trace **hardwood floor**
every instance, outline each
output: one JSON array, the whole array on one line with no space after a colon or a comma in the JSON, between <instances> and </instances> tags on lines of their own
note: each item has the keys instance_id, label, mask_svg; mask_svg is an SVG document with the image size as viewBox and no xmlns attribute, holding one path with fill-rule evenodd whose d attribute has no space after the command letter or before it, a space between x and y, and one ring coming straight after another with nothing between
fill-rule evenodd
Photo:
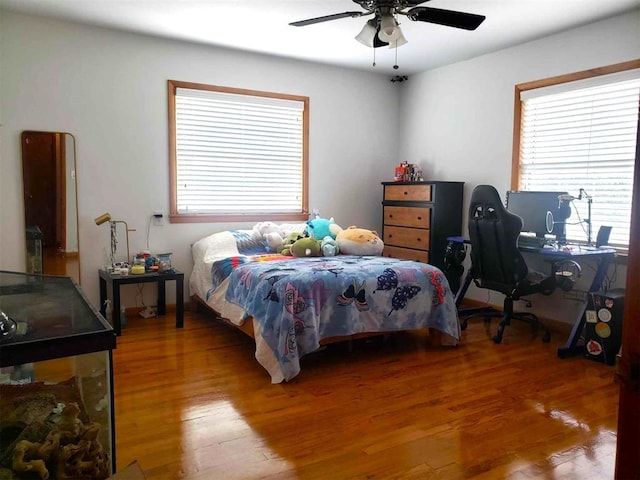
<instances>
[{"instance_id":1,"label":"hardwood floor","mask_svg":"<svg viewBox=\"0 0 640 480\"><path fill-rule=\"evenodd\" d=\"M275 385L254 358L253 340L205 313L185 313L185 329L177 330L172 316L148 319L131 318L114 352L117 463L119 470L137 459L150 479L506 479L613 479L615 458L618 387L613 381L613 368L584 358L556 359L555 349L567 339L556 335L548 345L532 337L527 326L518 322L507 328L501 346L490 341L496 322L489 331L480 319L471 320L459 348L431 346L426 332L401 333L385 341L379 339L336 345L303 359L301 374L289 383Z\"/></svg>"}]
</instances>

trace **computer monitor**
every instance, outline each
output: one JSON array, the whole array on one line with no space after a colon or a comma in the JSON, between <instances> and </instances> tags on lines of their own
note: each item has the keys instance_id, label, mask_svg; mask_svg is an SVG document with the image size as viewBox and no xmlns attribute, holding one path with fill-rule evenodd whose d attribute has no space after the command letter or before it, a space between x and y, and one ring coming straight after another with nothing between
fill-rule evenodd
<instances>
[{"instance_id":1,"label":"computer monitor","mask_svg":"<svg viewBox=\"0 0 640 480\"><path fill-rule=\"evenodd\" d=\"M522 232L534 232L537 237L544 237L544 235L550 233L555 235L560 239L566 238L565 227L565 221L570 215L570 205L564 201L560 201L559 196L568 194L567 192L559 191L508 191L506 198L506 206L507 210L520 216L523 221ZM551 226L551 233L547 228Z\"/></svg>"}]
</instances>

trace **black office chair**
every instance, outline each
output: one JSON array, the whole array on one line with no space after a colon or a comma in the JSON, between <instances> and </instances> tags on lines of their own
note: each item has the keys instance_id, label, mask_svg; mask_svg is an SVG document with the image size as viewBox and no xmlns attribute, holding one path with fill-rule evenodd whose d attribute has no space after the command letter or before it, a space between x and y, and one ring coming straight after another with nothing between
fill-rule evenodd
<instances>
[{"instance_id":1,"label":"black office chair","mask_svg":"<svg viewBox=\"0 0 640 480\"><path fill-rule=\"evenodd\" d=\"M497 291L505 295L503 312L484 314L486 321L490 321L490 316L501 316L502 320L499 324L497 332L493 339L494 343L500 343L503 337L504 329L513 318L530 322L535 333L541 324L533 313L514 313L513 308L514 301L531 294L538 293L550 295L556 287L555 271L552 266L551 276L535 279L530 274L525 261L516 244L523 224L520 217L506 210L496 189L489 185L479 185L473 190L470 204L468 226L471 245L471 273L474 283L480 288ZM550 339L550 331L545 327L545 332L541 340L547 343Z\"/></svg>"}]
</instances>

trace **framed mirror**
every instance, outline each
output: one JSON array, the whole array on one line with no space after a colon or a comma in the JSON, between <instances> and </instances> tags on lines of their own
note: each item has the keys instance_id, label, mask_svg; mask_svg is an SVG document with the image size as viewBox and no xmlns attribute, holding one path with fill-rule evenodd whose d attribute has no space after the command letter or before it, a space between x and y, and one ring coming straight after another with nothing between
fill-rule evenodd
<instances>
[{"instance_id":1,"label":"framed mirror","mask_svg":"<svg viewBox=\"0 0 640 480\"><path fill-rule=\"evenodd\" d=\"M80 284L79 245L76 170L76 151L75 138L72 134L64 132L24 131L21 136L25 222L25 237L27 248L27 272L69 276L76 282Z\"/></svg>"}]
</instances>

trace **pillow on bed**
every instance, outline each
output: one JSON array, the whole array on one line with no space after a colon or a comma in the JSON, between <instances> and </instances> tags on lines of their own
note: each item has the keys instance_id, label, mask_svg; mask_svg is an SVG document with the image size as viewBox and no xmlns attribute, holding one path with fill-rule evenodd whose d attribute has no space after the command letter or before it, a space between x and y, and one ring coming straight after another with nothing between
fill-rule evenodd
<instances>
[{"instance_id":1,"label":"pillow on bed","mask_svg":"<svg viewBox=\"0 0 640 480\"><path fill-rule=\"evenodd\" d=\"M254 230L231 230L230 232L235 239L239 254L248 255L263 254L268 251L268 246L260 233Z\"/></svg>"},{"instance_id":2,"label":"pillow on bed","mask_svg":"<svg viewBox=\"0 0 640 480\"><path fill-rule=\"evenodd\" d=\"M229 231L225 231L212 234L197 241L192 247L192 254L195 263L202 262L209 263L218 258L222 258L231 256L235 256L239 254L235 238Z\"/></svg>"},{"instance_id":3,"label":"pillow on bed","mask_svg":"<svg viewBox=\"0 0 640 480\"><path fill-rule=\"evenodd\" d=\"M215 233L201 239L194 243L192 247L192 254L195 261L202 261L210 263L219 258L232 257L242 254L246 255L263 254L267 252L267 246L263 239L259 238L254 230L229 230ZM304 231L307 225L304 223L286 224L281 224L280 228L288 235L293 232L300 232Z\"/></svg>"}]
</instances>

